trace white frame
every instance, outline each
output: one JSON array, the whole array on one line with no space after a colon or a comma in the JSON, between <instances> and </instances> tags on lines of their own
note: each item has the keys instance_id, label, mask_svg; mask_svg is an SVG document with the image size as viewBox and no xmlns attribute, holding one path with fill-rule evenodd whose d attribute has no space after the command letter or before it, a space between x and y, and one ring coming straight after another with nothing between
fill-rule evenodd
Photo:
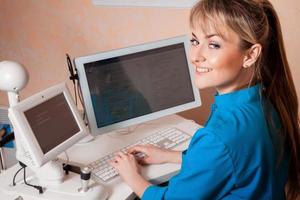
<instances>
[{"instance_id":1,"label":"white frame","mask_svg":"<svg viewBox=\"0 0 300 200\"><path fill-rule=\"evenodd\" d=\"M189 40L187 36L178 36L178 37L167 39L162 40L145 44L142 44L125 48L113 50L92 55L85 56L76 58L75 62L78 72L79 79L84 101L84 105L89 123L89 128L92 135L97 135L105 133L114 130L127 127L133 125L156 119L165 116L200 106L201 102L199 91L199 89L195 87L194 82L194 70L192 66L189 61L187 53L189 48ZM148 50L162 47L179 43L183 43L185 48L187 62L188 64L192 87L195 101L185 104L163 110L152 113L120 122L100 128L97 127L96 116L95 118L90 92L86 75L84 67L84 64L105 59L131 54Z\"/></svg>"},{"instance_id":2,"label":"white frame","mask_svg":"<svg viewBox=\"0 0 300 200\"><path fill-rule=\"evenodd\" d=\"M67 149L84 137L88 135L85 124L84 124L65 83L62 83L55 86L51 87L28 98L22 101L13 107L9 108L9 116L14 128L17 132L16 139L21 140L20 143L23 147L26 155L28 152L33 162L32 165L36 165L39 167L48 162L56 158L60 154ZM40 104L60 94L63 94L76 121L80 131L62 143L52 149L48 152L44 154L24 114L24 112L35 106Z\"/></svg>"},{"instance_id":3,"label":"white frame","mask_svg":"<svg viewBox=\"0 0 300 200\"><path fill-rule=\"evenodd\" d=\"M108 6L126 6L145 7L165 7L184 8L190 8L199 0L92 0L92 3L95 5Z\"/></svg>"}]
</instances>

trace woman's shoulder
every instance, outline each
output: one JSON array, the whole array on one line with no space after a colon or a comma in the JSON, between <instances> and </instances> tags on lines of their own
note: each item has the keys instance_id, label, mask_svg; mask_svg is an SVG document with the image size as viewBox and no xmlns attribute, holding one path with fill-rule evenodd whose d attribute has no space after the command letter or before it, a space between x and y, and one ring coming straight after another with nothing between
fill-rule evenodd
<instances>
[{"instance_id":1,"label":"woman's shoulder","mask_svg":"<svg viewBox=\"0 0 300 200\"><path fill-rule=\"evenodd\" d=\"M258 104L247 104L238 106L225 108L217 108L211 119L206 126L202 131L214 135L226 144L226 146L240 146L240 144L249 144L249 146L253 146L257 142L261 140L265 140L268 134L268 128L265 119L262 107Z\"/></svg>"},{"instance_id":2,"label":"woman's shoulder","mask_svg":"<svg viewBox=\"0 0 300 200\"><path fill-rule=\"evenodd\" d=\"M214 132L224 131L238 131L238 132L246 130L244 129L249 129L249 127L254 128L260 128L265 125L265 119L263 110L262 106L258 103L254 104L250 104L245 104L237 106L231 107L227 107L217 108L213 115L209 121L206 125L207 129L210 130L214 130Z\"/></svg>"}]
</instances>

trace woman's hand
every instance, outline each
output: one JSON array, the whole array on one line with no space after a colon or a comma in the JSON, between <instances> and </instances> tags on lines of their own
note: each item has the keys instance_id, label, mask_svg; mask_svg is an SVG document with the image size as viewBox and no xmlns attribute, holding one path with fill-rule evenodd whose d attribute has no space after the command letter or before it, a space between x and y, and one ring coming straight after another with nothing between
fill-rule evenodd
<instances>
[{"instance_id":1,"label":"woman's hand","mask_svg":"<svg viewBox=\"0 0 300 200\"><path fill-rule=\"evenodd\" d=\"M132 154L124 154L123 152L119 152L117 153L116 154L115 159L110 162L111 166L113 166L119 173L122 178L133 190L140 198L148 186L152 185L144 179L139 173L140 167L135 158Z\"/></svg>"},{"instance_id":2,"label":"woman's hand","mask_svg":"<svg viewBox=\"0 0 300 200\"><path fill-rule=\"evenodd\" d=\"M137 159L139 163L144 164L159 164L171 162L172 163L181 163L181 152L177 151L174 151L160 148L153 145L138 145L129 149L128 152L130 154L137 155L139 154L143 156L137 156Z\"/></svg>"},{"instance_id":3,"label":"woman's hand","mask_svg":"<svg viewBox=\"0 0 300 200\"><path fill-rule=\"evenodd\" d=\"M116 168L123 180L128 183L133 181L136 176L139 176L140 167L137 162L135 158L132 154L126 154L122 152L119 152L115 154L115 158L114 159L110 164L115 168Z\"/></svg>"}]
</instances>

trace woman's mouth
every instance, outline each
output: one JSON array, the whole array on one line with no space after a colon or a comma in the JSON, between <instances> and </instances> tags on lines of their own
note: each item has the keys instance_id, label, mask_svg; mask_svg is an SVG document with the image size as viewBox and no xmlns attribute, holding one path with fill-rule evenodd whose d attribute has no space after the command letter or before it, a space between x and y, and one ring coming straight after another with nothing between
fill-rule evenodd
<instances>
[{"instance_id":1,"label":"woman's mouth","mask_svg":"<svg viewBox=\"0 0 300 200\"><path fill-rule=\"evenodd\" d=\"M213 70L210 68L200 67L196 67L196 71L199 73L207 73Z\"/></svg>"}]
</instances>

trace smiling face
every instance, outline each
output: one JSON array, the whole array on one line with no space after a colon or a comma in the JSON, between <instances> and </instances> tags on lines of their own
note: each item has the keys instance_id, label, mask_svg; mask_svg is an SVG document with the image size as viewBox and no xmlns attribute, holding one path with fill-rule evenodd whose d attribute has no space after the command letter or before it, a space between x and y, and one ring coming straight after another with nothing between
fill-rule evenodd
<instances>
[{"instance_id":1,"label":"smiling face","mask_svg":"<svg viewBox=\"0 0 300 200\"><path fill-rule=\"evenodd\" d=\"M211 29L203 33L203 29L199 26L192 29L191 38L190 58L195 70L195 84L200 89L211 87L215 87L220 94L228 93L244 87L250 82L253 72L253 67L247 68L243 67L246 56L246 52L240 49L240 38L235 32L228 28L221 28L217 31ZM221 31L222 35L219 34Z\"/></svg>"}]
</instances>

